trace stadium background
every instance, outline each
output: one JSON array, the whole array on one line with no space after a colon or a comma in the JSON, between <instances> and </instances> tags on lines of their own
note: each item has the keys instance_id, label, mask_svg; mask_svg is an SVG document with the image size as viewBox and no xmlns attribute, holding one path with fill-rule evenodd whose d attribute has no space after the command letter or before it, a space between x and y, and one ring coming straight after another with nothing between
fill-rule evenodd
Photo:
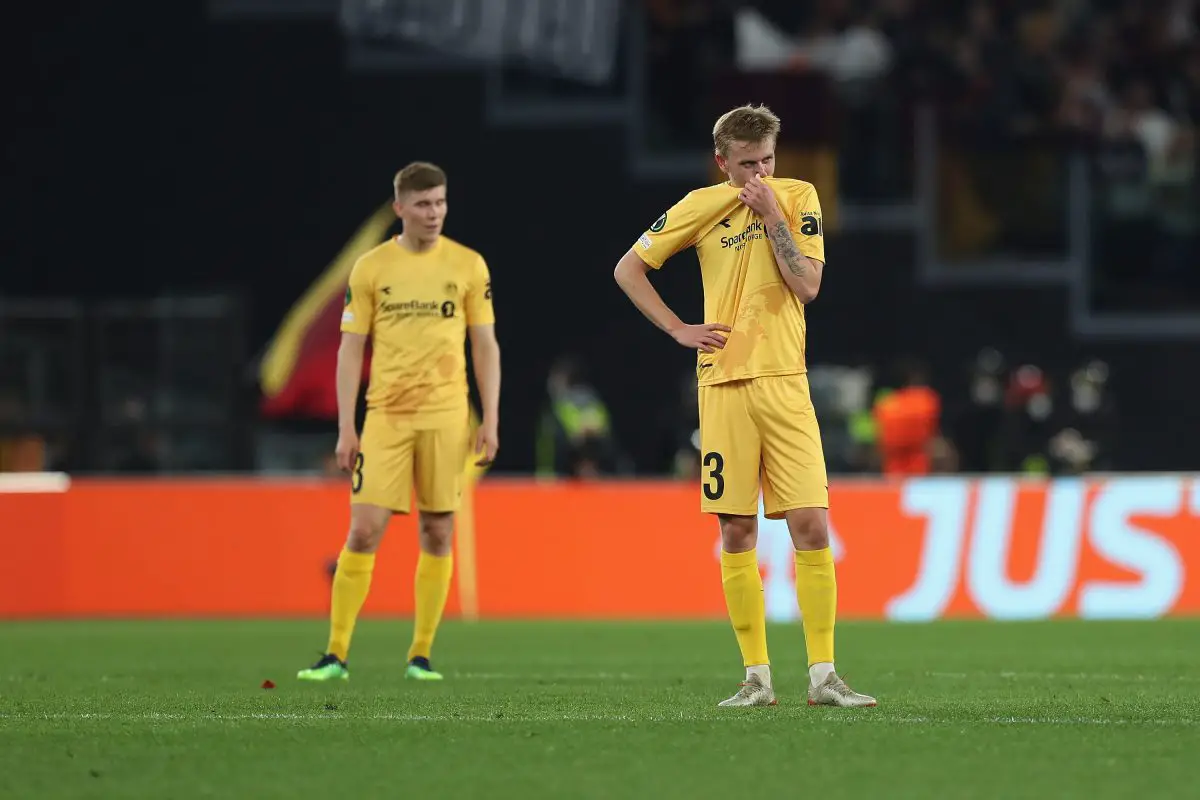
<instances>
[{"instance_id":1,"label":"stadium background","mask_svg":"<svg viewBox=\"0 0 1200 800\"><path fill-rule=\"evenodd\" d=\"M1195 167L1200 117L1200 18L1189 0L269 0L30 4L0 34L10 56L0 232L0 797L361 795L687 798L806 792L818 797L1183 797L1194 787L1200 597L1200 412L1200 181ZM717 715L739 667L722 600L716 525L699 513L692 356L647 325L614 285L611 269L636 236L685 191L712 180L708 132L715 114L742 102L768 102L784 119L779 169L815 182L824 206L829 269L810 315L810 374L831 472L831 535L839 581L838 664L882 704L858 717L808 707L788 535L763 519L760 552L780 706L761 716ZM469 492L456 539L456 580L436 648L444 686L401 682L416 548L413 520L393 521L355 642L353 683L330 690L289 680L324 637L330 574L346 525L346 481L331 470L333 358L342 285L355 252L386 237L389 176L412 159L437 161L450 173L448 234L483 252L492 269L504 370L500 461ZM654 279L680 316L698 320L702 302L694 255L684 254ZM931 459L917 474L894 469L894 446L915 439Z\"/></svg>"},{"instance_id":2,"label":"stadium background","mask_svg":"<svg viewBox=\"0 0 1200 800\"><path fill-rule=\"evenodd\" d=\"M835 485L870 492L888 511L839 528L860 554L910 517L905 492L923 490L919 475L870 484L883 462L877 400L916 367L940 400L931 473L1023 475L1034 482L1002 484L1014 523L978 527L977 498L996 482L945 483L968 498L958 529L1014 541L1013 573L1023 573L1021 543L1074 536L1118 578L1154 585L1144 540L1130 562L1096 530L1126 530L1139 513L1166 519L1128 534L1166 537L1195 523L1192 443L1200 431L1194 400L1200 366L1195 123L1200 93L1192 4L1093 3L584 3L580 4L229 2L150 9L45 11L20 38L31 68L6 151L2 387L6 470L72 474L75 492L97 476L141 476L204 494L196 476L218 474L242 489L293 474L294 506L339 492L329 461L336 309L353 255L387 235L388 176L418 157L446 165L453 182L448 232L483 252L493 267L504 357L503 450L486 486L535 506L546 492L608 492L597 480L676 498L678 483L698 477L691 358L644 323L611 281L611 267L635 235L687 189L713 179L706 130L720 109L750 100L770 103L785 119L780 170L812 179L826 206L830 271L821 300L810 309L812 379ZM179 606L181 612L320 610L324 561L294 564L311 579L302 589L281 582L282 605ZM64 510L26 520L14 495L5 495L9 532L37 524L68 554L95 533ZM1127 510L1094 501L1108 475L1178 472ZM702 307L693 255L686 254L659 275L660 290L686 318ZM1042 512L1059 479L1090 474L1079 522L1065 530ZM300 536L335 551L339 508L324 525L253 525L278 548ZM569 614L570 600L545 593L534 608L492 588L482 607ZM39 600L9 580L7 610L89 612L59 597ZM172 605L145 589L97 613L170 613ZM486 513L466 542L511 540L512 516ZM670 528L679 548L708 550L708 526L694 516ZM1184 579L1146 615L1196 606L1194 583ZM568 431L562 406L601 410L595 427ZM720 614L716 594L675 612ZM1073 611L1065 596L1017 616ZM1171 563L1185 574L1196 562L1186 540ZM591 613L655 614L589 600ZM471 584L504 570L484 555ZM571 481L556 490L527 482L531 474ZM119 525L129 547L155 532ZM121 519L117 501L87 517ZM545 536L582 523L555 519ZM213 579L240 583L215 565ZM253 523L229 521L243 538Z\"/></svg>"},{"instance_id":3,"label":"stadium background","mask_svg":"<svg viewBox=\"0 0 1200 800\"><path fill-rule=\"evenodd\" d=\"M830 273L820 302L810 309L812 375L832 472L861 478L881 468L875 401L916 364L942 403L934 473L1055 475L1188 470L1200 418L1193 410L1200 335L1194 126L1200 93L1188 4L1163 4L1132 14L1129 4L721 3L448 4L226 2L151 10L46 12L24 41L33 68L7 151L3 389L8 469L94 474L246 474L328 476L333 327L346 270L355 253L386 236L388 177L399 164L422 157L445 165L453 180L449 233L484 252L494 269L504 358L503 441L495 490L539 496L520 476L645 481L696 477L690 356L648 328L612 283L609 269L638 231L689 188L713 179L705 131L719 110L747 100L769 102L785 119L780 168L815 182L826 206ZM685 318L700 311L699 285L690 253L662 272L659 288ZM603 408L602 422L591 432L566 431L558 407ZM1194 519L1185 479L1159 512L1185 529ZM858 523L863 547L895 524L885 515ZM1025 485L1012 508L1044 504L1049 484ZM905 487L885 482L873 489L901 517ZM483 517L478 535L503 540L506 518ZM1130 87L1142 81L1159 108L1137 109ZM998 534L1038 540L1037 525L1019 521ZM66 522L51 529L70 553L79 534ZM503 61L480 56L499 41L519 52ZM109 611L171 610L131 599ZM336 542L336 524L302 534ZM519 35L519 11L541 22ZM488 33L495 13L509 36ZM538 613L567 609L548 598Z\"/></svg>"}]
</instances>

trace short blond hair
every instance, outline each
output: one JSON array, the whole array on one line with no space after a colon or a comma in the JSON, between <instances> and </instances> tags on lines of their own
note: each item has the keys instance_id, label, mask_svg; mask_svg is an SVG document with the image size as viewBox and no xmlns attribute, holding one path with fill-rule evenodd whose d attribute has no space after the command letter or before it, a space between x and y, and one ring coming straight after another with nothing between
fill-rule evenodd
<instances>
[{"instance_id":1,"label":"short blond hair","mask_svg":"<svg viewBox=\"0 0 1200 800\"><path fill-rule=\"evenodd\" d=\"M395 198L399 201L402 194L409 192L418 192L446 185L447 181L446 172L436 165L428 162L417 161L409 164L395 174L393 182Z\"/></svg>"},{"instance_id":2,"label":"short blond hair","mask_svg":"<svg viewBox=\"0 0 1200 800\"><path fill-rule=\"evenodd\" d=\"M781 120L765 105L746 105L729 110L719 118L713 128L713 138L715 150L722 155L727 155L730 146L735 142L759 143L768 139L777 139L781 129Z\"/></svg>"}]
</instances>

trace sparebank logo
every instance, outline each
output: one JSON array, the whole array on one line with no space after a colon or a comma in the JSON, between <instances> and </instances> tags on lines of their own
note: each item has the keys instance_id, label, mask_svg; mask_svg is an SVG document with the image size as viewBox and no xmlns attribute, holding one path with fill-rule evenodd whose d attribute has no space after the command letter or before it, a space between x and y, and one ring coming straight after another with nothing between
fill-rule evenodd
<instances>
[{"instance_id":1,"label":"sparebank logo","mask_svg":"<svg viewBox=\"0 0 1200 800\"><path fill-rule=\"evenodd\" d=\"M736 252L742 250L748 242L765 239L764 226L762 220L755 220L749 225L739 234L732 236L723 236L719 239L723 249L733 248Z\"/></svg>"},{"instance_id":2,"label":"sparebank logo","mask_svg":"<svg viewBox=\"0 0 1200 800\"><path fill-rule=\"evenodd\" d=\"M434 317L451 318L455 317L457 306L453 301L435 301L408 300L395 302L385 301L380 303L379 310L380 317L384 320Z\"/></svg>"}]
</instances>

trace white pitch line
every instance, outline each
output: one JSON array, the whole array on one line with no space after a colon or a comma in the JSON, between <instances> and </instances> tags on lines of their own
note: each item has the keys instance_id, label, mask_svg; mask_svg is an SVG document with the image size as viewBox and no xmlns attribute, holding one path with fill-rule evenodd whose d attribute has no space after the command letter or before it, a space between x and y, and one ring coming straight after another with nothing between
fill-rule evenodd
<instances>
[{"instance_id":1,"label":"white pitch line","mask_svg":"<svg viewBox=\"0 0 1200 800\"><path fill-rule=\"evenodd\" d=\"M446 676L455 679L478 680L511 680L532 681L536 680L549 681L602 681L606 680L621 681L629 681L650 680L650 676L623 672L617 673L600 672L588 673L571 673L549 674L527 673L522 674L514 673L498 673L478 672L476 673L451 673ZM696 679L705 679L727 677L714 675L672 675L671 678Z\"/></svg>"},{"instance_id":2,"label":"white pitch line","mask_svg":"<svg viewBox=\"0 0 1200 800\"><path fill-rule=\"evenodd\" d=\"M967 673L961 672L943 672L931 671L924 673L925 677L963 680L979 678L999 678L1007 680L1053 680L1127 682L1192 683L1200 681L1199 676L1175 676L1132 674L1096 673L1016 672L1012 671Z\"/></svg>"},{"instance_id":3,"label":"white pitch line","mask_svg":"<svg viewBox=\"0 0 1200 800\"><path fill-rule=\"evenodd\" d=\"M629 722L712 721L712 716L687 716L682 710L679 716L619 714L561 714L550 716L534 716L504 712L487 715L453 715L449 716L405 713L378 713L367 715L344 715L337 712L310 713L267 712L239 714L192 714L167 712L138 714L98 712L56 713L22 715L0 714L0 720L20 722L45 721L187 722L197 723L254 721L331 722L385 721L415 723L440 722L537 723L565 721ZM991 717L975 719L940 720L922 716L891 715L875 710L864 710L820 717L819 723L836 722L859 724L892 724L946 726L977 725L981 724L1005 726L1105 726L1194 727L1200 725L1200 719L1123 719L1080 717Z\"/></svg>"}]
</instances>

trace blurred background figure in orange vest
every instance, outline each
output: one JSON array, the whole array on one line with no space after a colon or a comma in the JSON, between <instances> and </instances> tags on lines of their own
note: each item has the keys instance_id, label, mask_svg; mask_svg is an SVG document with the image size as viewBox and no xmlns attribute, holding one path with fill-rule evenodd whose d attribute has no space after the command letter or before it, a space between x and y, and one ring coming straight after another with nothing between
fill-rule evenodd
<instances>
[{"instance_id":1,"label":"blurred background figure in orange vest","mask_svg":"<svg viewBox=\"0 0 1200 800\"><path fill-rule=\"evenodd\" d=\"M926 475L933 471L953 471L953 447L939 435L942 404L940 395L928 385L927 369L919 361L909 359L900 363L898 371L898 389L881 393L874 406L874 415L877 431L877 442L883 473L888 476L913 476Z\"/></svg>"}]
</instances>

